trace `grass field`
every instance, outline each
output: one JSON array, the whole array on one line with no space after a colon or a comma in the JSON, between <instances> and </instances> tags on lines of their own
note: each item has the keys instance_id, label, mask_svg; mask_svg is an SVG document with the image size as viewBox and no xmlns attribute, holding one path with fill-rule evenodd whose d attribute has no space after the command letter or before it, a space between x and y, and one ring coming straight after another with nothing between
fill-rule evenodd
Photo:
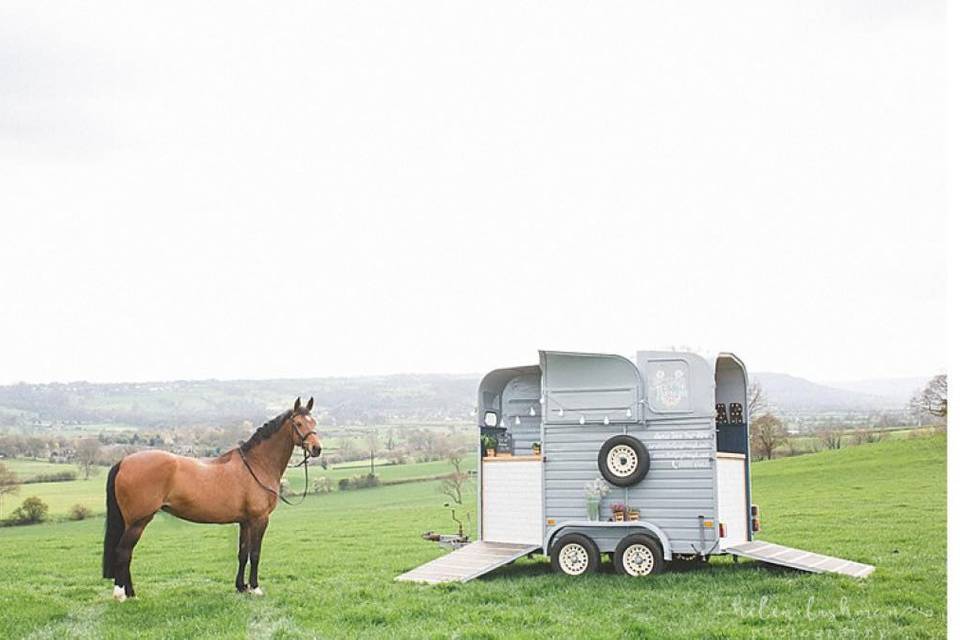
<instances>
[{"instance_id":1,"label":"grass field","mask_svg":"<svg viewBox=\"0 0 960 640\"><path fill-rule=\"evenodd\" d=\"M162 515L151 524L136 552L133 570L139 598L117 606L109 597L109 582L99 579L103 519L0 529L0 629L10 638L298 638L363 637L461 638L564 637L629 638L945 638L946 562L946 439L942 436L899 440L755 464L753 500L763 507L763 539L877 564L877 572L865 582L832 575L808 575L716 558L706 567L671 571L646 579L628 579L606 572L581 579L551 574L545 559L522 560L485 578L462 585L431 587L392 582L396 575L442 553L417 537L426 529L451 529L435 483L407 484L310 498L299 508L279 507L265 539L261 578L267 596L259 599L232 593L236 548L236 527L191 525Z\"/></svg>"},{"instance_id":2,"label":"grass field","mask_svg":"<svg viewBox=\"0 0 960 640\"><path fill-rule=\"evenodd\" d=\"M80 470L78 466L73 464L56 464L41 460L17 458L8 458L0 460L7 468L13 471L17 474L21 481L30 479L40 474L45 474L63 472L73 472L80 475Z\"/></svg>"}]
</instances>

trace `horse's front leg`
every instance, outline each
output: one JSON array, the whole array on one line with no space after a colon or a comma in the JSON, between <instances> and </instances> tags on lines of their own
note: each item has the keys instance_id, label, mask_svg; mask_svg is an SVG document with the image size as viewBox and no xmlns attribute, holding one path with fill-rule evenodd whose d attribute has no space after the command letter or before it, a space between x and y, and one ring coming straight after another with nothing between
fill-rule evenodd
<instances>
[{"instance_id":1,"label":"horse's front leg","mask_svg":"<svg viewBox=\"0 0 960 640\"><path fill-rule=\"evenodd\" d=\"M250 592L256 595L263 595L263 591L260 589L258 579L258 570L262 541L269 521L266 517L259 520L256 520L251 523L250 560L251 567L250 578Z\"/></svg>"},{"instance_id":2,"label":"horse's front leg","mask_svg":"<svg viewBox=\"0 0 960 640\"><path fill-rule=\"evenodd\" d=\"M248 522L241 522L239 531L238 569L235 584L238 592L243 593L248 589L244 579L244 575L250 551L250 526Z\"/></svg>"}]
</instances>

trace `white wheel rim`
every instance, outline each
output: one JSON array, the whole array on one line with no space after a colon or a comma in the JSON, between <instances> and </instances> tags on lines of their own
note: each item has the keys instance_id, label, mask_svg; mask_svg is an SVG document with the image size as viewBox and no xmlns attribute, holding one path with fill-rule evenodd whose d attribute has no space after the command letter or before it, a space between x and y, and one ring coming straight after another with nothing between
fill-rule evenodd
<instances>
[{"instance_id":1,"label":"white wheel rim","mask_svg":"<svg viewBox=\"0 0 960 640\"><path fill-rule=\"evenodd\" d=\"M632 576L638 576L649 575L653 570L655 562L654 555L651 549L645 545L641 544L635 544L629 546L624 552L622 558L623 567L628 574Z\"/></svg>"},{"instance_id":2,"label":"white wheel rim","mask_svg":"<svg viewBox=\"0 0 960 640\"><path fill-rule=\"evenodd\" d=\"M581 575L586 571L589 565L589 555L586 549L581 545L577 543L570 543L565 545L559 552L559 564L561 569L565 574L572 575Z\"/></svg>"},{"instance_id":3,"label":"white wheel rim","mask_svg":"<svg viewBox=\"0 0 960 640\"><path fill-rule=\"evenodd\" d=\"M617 445L612 447L607 456L607 466L610 472L618 477L627 477L634 473L638 467L639 461L636 451L631 447L627 445Z\"/></svg>"}]
</instances>

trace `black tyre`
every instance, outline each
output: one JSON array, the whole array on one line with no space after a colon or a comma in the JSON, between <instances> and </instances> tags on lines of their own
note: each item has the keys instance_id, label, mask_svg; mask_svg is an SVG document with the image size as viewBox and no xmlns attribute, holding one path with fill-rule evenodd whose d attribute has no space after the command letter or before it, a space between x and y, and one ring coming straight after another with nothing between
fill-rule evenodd
<instances>
[{"instance_id":1,"label":"black tyre","mask_svg":"<svg viewBox=\"0 0 960 640\"><path fill-rule=\"evenodd\" d=\"M595 543L589 538L580 534L567 534L554 543L551 553L551 566L554 571L568 575L575 576L598 572L600 564L600 553Z\"/></svg>"},{"instance_id":2,"label":"black tyre","mask_svg":"<svg viewBox=\"0 0 960 640\"><path fill-rule=\"evenodd\" d=\"M650 458L648 450L638 439L627 435L618 435L607 440L601 448L598 457L599 470L607 482L616 486L625 487L631 486L642 480L650 469Z\"/></svg>"},{"instance_id":3,"label":"black tyre","mask_svg":"<svg viewBox=\"0 0 960 640\"><path fill-rule=\"evenodd\" d=\"M614 557L614 563L617 573L637 577L660 573L664 567L663 553L659 543L650 536L643 534L633 534L623 539L617 547Z\"/></svg>"}]
</instances>

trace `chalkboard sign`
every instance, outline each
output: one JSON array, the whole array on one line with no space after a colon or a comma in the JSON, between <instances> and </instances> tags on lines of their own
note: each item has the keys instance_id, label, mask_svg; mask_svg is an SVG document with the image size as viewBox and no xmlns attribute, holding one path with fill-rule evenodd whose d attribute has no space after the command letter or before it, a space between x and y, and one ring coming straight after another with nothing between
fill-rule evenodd
<instances>
[{"instance_id":1,"label":"chalkboard sign","mask_svg":"<svg viewBox=\"0 0 960 640\"><path fill-rule=\"evenodd\" d=\"M497 453L513 454L513 442L512 435L503 427L484 427L482 430L482 435L488 435L495 438L497 443L496 448Z\"/></svg>"},{"instance_id":2,"label":"chalkboard sign","mask_svg":"<svg viewBox=\"0 0 960 640\"><path fill-rule=\"evenodd\" d=\"M503 433L497 434L497 452L511 454L513 453L513 442L512 435L505 431Z\"/></svg>"}]
</instances>

